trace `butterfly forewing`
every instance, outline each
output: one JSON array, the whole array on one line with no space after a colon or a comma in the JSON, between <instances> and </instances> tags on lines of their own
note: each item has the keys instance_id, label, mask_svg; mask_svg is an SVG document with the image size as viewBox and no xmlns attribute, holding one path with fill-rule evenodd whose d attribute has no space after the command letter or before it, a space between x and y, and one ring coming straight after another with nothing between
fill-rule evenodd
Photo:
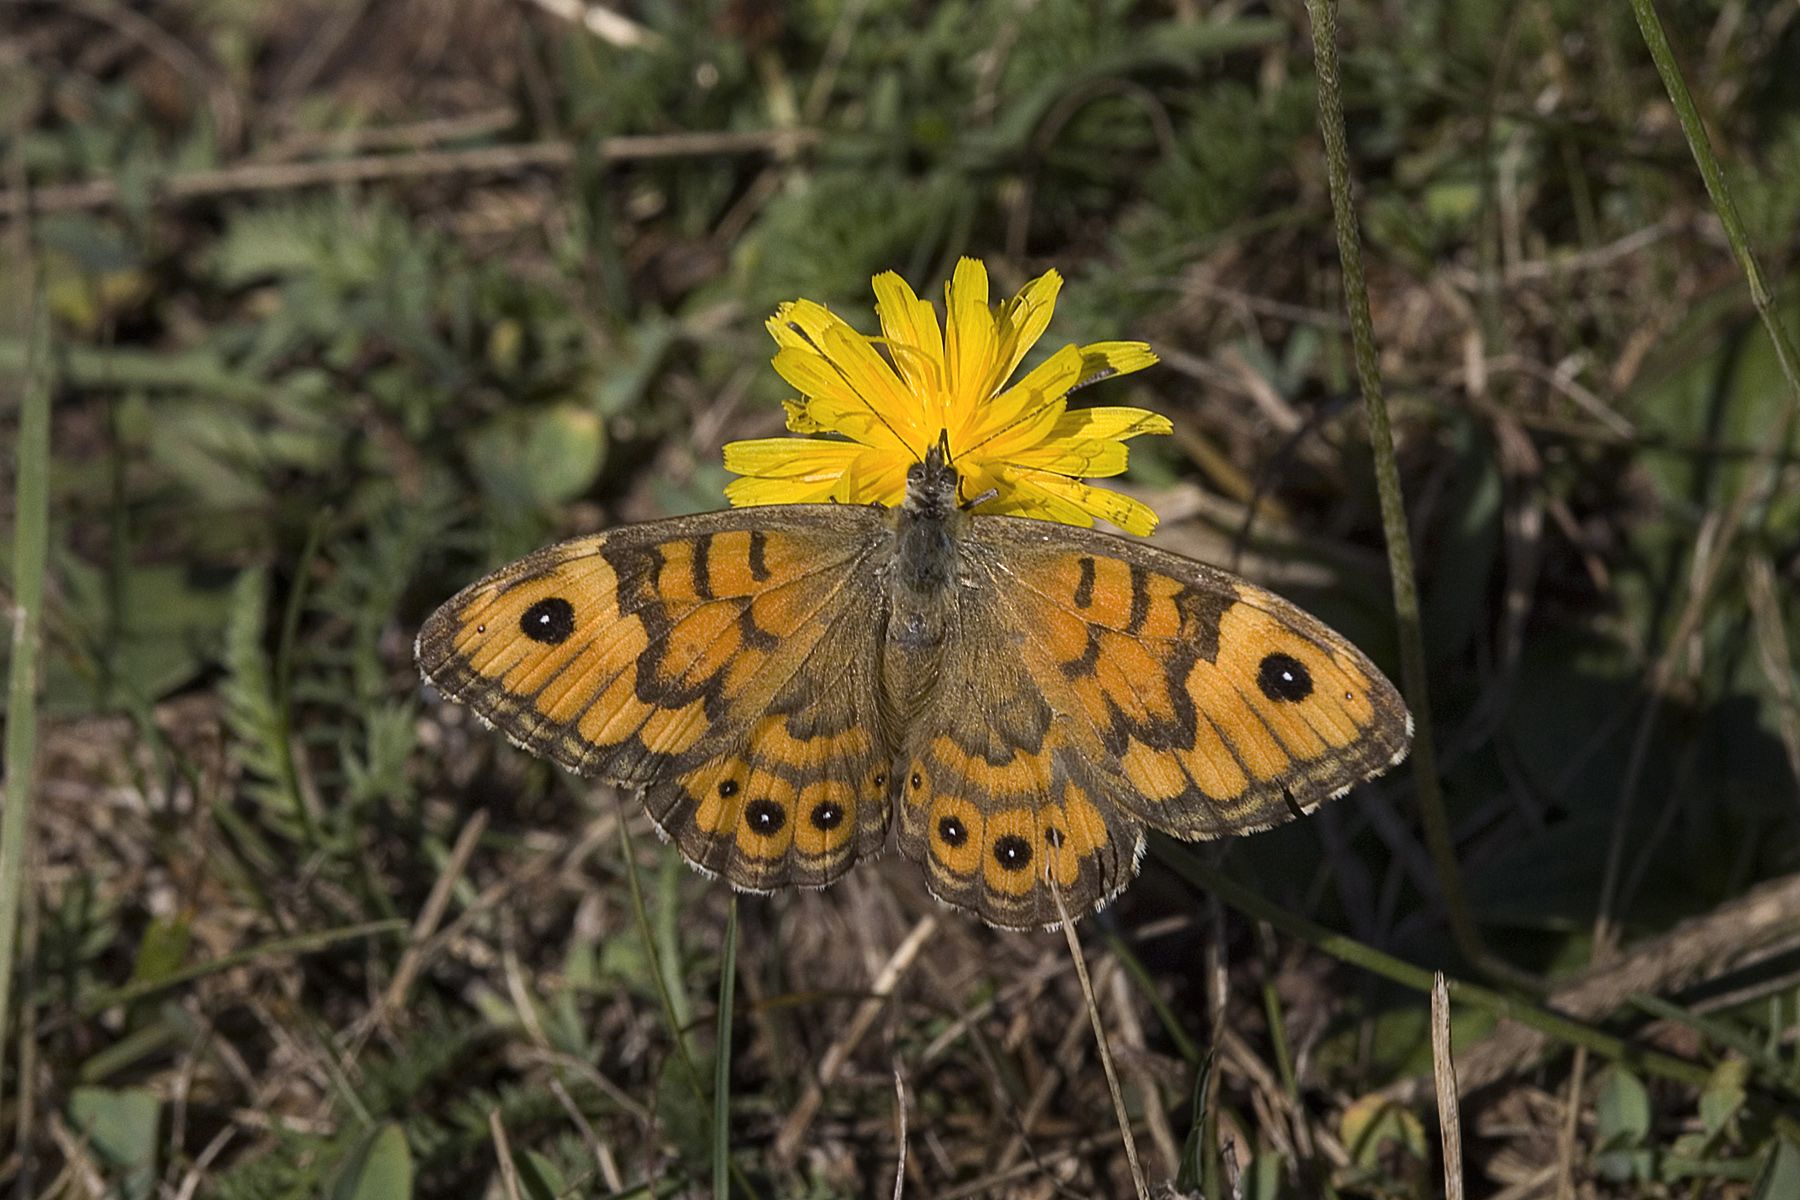
<instances>
[{"instance_id":1,"label":"butterfly forewing","mask_svg":"<svg viewBox=\"0 0 1800 1200\"><path fill-rule=\"evenodd\" d=\"M884 546L878 513L803 506L711 514L636 525L547 548L467 588L428 619L417 642L418 661L427 678L520 744L581 774L644 788L651 813L693 863L753 889L828 882L861 855L880 848L888 821L883 785L869 782L892 761L892 738L882 728L873 665L879 657L879 627L867 621L876 572L866 559Z\"/></svg>"}]
</instances>

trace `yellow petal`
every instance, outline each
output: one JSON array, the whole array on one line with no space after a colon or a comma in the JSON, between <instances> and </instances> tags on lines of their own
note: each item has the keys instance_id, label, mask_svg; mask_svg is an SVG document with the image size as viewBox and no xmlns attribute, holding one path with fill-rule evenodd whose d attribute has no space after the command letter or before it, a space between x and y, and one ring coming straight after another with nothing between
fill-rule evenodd
<instances>
[{"instance_id":1,"label":"yellow petal","mask_svg":"<svg viewBox=\"0 0 1800 1200\"><path fill-rule=\"evenodd\" d=\"M929 302L920 299L899 275L893 272L884 272L872 281L877 300L876 309L884 335L896 365L914 389L936 394L943 390L944 340L936 314Z\"/></svg>"},{"instance_id":2,"label":"yellow petal","mask_svg":"<svg viewBox=\"0 0 1800 1200\"><path fill-rule=\"evenodd\" d=\"M1173 426L1168 418L1149 410L1128 406L1097 406L1088 408L1067 410L1059 419L1052 433L1051 438L1100 438L1121 440L1147 434L1167 435L1173 433Z\"/></svg>"},{"instance_id":3,"label":"yellow petal","mask_svg":"<svg viewBox=\"0 0 1800 1200\"><path fill-rule=\"evenodd\" d=\"M807 414L807 403L803 400L784 400L783 404L786 415L786 426L791 432L802 435L823 432L824 426Z\"/></svg>"},{"instance_id":4,"label":"yellow petal","mask_svg":"<svg viewBox=\"0 0 1800 1200\"><path fill-rule=\"evenodd\" d=\"M877 503L891 506L900 503L904 497L907 471L914 461L909 455L899 455L872 449L866 451L847 467L837 485L832 489L830 498L841 503Z\"/></svg>"},{"instance_id":5,"label":"yellow petal","mask_svg":"<svg viewBox=\"0 0 1800 1200\"><path fill-rule=\"evenodd\" d=\"M802 479L828 476L835 478L865 448L849 442L791 438L769 438L735 441L724 446L725 469L739 475L778 479Z\"/></svg>"},{"instance_id":6,"label":"yellow petal","mask_svg":"<svg viewBox=\"0 0 1800 1200\"><path fill-rule=\"evenodd\" d=\"M801 299L779 305L775 314L765 324L779 346L817 349L821 346L826 328L845 324L827 309L813 301Z\"/></svg>"},{"instance_id":7,"label":"yellow petal","mask_svg":"<svg viewBox=\"0 0 1800 1200\"><path fill-rule=\"evenodd\" d=\"M1078 381L1072 386L1079 387L1106 377L1133 372L1155 364L1160 361L1147 344L1140 342L1100 342L1081 347L1082 365Z\"/></svg>"},{"instance_id":8,"label":"yellow petal","mask_svg":"<svg viewBox=\"0 0 1800 1200\"><path fill-rule=\"evenodd\" d=\"M1041 492L1064 502L1093 517L1104 519L1126 532L1139 536L1147 535L1157 526L1158 519L1154 511L1140 502L1116 492L1090 486L1078 480L1027 468L1009 468L1007 474L1016 486Z\"/></svg>"},{"instance_id":9,"label":"yellow petal","mask_svg":"<svg viewBox=\"0 0 1800 1200\"><path fill-rule=\"evenodd\" d=\"M1032 346L1040 339L1053 315L1054 304L1062 283L1062 277L1053 269L1027 283L1014 298L1005 305L1000 318L1002 333L1002 365L996 385L1009 377Z\"/></svg>"},{"instance_id":10,"label":"yellow petal","mask_svg":"<svg viewBox=\"0 0 1800 1200\"><path fill-rule=\"evenodd\" d=\"M977 411L980 421L979 431L970 432L982 442L992 442L999 433L1012 432L1022 421L1041 416L1066 394L1078 379L1082 361L1080 349L1070 345L1061 348L1014 385Z\"/></svg>"},{"instance_id":11,"label":"yellow petal","mask_svg":"<svg viewBox=\"0 0 1800 1200\"><path fill-rule=\"evenodd\" d=\"M1075 478L1114 476L1126 470L1128 457L1126 447L1114 439L1081 439L1077 440L1052 440L1007 456L1007 464Z\"/></svg>"},{"instance_id":12,"label":"yellow petal","mask_svg":"<svg viewBox=\"0 0 1800 1200\"><path fill-rule=\"evenodd\" d=\"M996 336L994 316L988 305L988 278L984 265L975 259L965 258L959 261L947 290L947 308L945 352L947 393L952 403L972 406L988 399L995 389L989 383L996 359Z\"/></svg>"},{"instance_id":13,"label":"yellow petal","mask_svg":"<svg viewBox=\"0 0 1800 1200\"><path fill-rule=\"evenodd\" d=\"M733 507L746 507L774 504L823 502L829 500L835 480L820 481L784 480L750 477L742 477L728 482L723 493Z\"/></svg>"}]
</instances>

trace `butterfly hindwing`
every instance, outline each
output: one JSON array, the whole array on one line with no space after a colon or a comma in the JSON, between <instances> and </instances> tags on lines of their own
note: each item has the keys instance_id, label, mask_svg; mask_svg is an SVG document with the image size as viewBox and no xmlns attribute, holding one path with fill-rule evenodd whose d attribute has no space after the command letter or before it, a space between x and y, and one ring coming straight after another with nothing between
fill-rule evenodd
<instances>
[{"instance_id":1,"label":"butterfly hindwing","mask_svg":"<svg viewBox=\"0 0 1800 1200\"><path fill-rule=\"evenodd\" d=\"M470 586L428 618L417 644L425 676L521 746L585 775L645 788L652 815L694 863L752 889L828 881L883 841L888 812L866 782L892 759L891 739L881 730L873 664L879 659L878 628L867 623L876 574L866 559L880 546L879 517L870 510L802 506L710 514L635 525L546 548ZM810 804L772 827L771 803Z\"/></svg>"},{"instance_id":2,"label":"butterfly hindwing","mask_svg":"<svg viewBox=\"0 0 1800 1200\"><path fill-rule=\"evenodd\" d=\"M1143 844L1142 828L1120 805L1126 782L1085 740L1082 725L1053 710L997 624L984 587L966 590L955 612L931 701L914 720L892 785L902 851L921 865L933 894L1002 928L1028 928L1056 924L1060 910L1050 884L1062 893L1062 906L1072 917L1105 903L1132 879Z\"/></svg>"}]
</instances>

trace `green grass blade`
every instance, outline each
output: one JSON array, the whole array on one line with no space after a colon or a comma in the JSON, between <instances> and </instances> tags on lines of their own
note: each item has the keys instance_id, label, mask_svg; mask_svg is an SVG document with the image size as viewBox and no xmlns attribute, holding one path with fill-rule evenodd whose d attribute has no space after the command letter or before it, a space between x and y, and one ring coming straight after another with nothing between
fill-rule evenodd
<instances>
[{"instance_id":1,"label":"green grass blade","mask_svg":"<svg viewBox=\"0 0 1800 1200\"><path fill-rule=\"evenodd\" d=\"M0 818L0 1053L3 1057L9 1015L20 906L24 888L25 846L30 829L35 761L37 663L48 546L48 513L51 385L49 318L41 296L34 307L32 345L22 402L16 455L17 487L13 590L12 652L5 746L5 806Z\"/></svg>"},{"instance_id":2,"label":"green grass blade","mask_svg":"<svg viewBox=\"0 0 1800 1200\"><path fill-rule=\"evenodd\" d=\"M1190 850L1163 834L1152 832L1152 842L1159 859L1187 881L1248 916L1260 920L1337 958L1426 995L1432 990L1433 973L1282 909L1255 891L1208 864ZM1669 1079L1704 1087L1711 1077L1707 1067L1636 1045L1508 995L1458 980L1448 981L1451 998L1503 1018L1511 1018L1572 1045L1585 1045L1593 1053Z\"/></svg>"},{"instance_id":3,"label":"green grass blade","mask_svg":"<svg viewBox=\"0 0 1800 1200\"><path fill-rule=\"evenodd\" d=\"M730 1189L730 1110L732 1019L737 947L738 907L737 898L734 892L729 900L722 950L717 1039L715 1053L713 1120L713 1193L716 1200L728 1200Z\"/></svg>"},{"instance_id":4,"label":"green grass blade","mask_svg":"<svg viewBox=\"0 0 1800 1200\"><path fill-rule=\"evenodd\" d=\"M1434 863L1452 934L1461 953L1485 975L1541 994L1543 982L1495 957L1486 947L1469 909L1438 774L1422 617L1392 430L1382 385L1361 253L1361 236L1352 197L1336 41L1335 0L1308 0L1319 83L1319 123L1326 148L1331 196L1358 377L1365 404L1391 577L1401 659L1402 689L1416 721L1411 761L1426 841Z\"/></svg>"}]
</instances>

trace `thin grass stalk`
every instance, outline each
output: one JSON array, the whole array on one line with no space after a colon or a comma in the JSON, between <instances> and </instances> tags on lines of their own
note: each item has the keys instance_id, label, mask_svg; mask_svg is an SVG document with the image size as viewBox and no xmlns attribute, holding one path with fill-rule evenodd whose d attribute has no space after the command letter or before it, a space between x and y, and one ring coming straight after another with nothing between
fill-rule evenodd
<instances>
[{"instance_id":1,"label":"thin grass stalk","mask_svg":"<svg viewBox=\"0 0 1800 1200\"><path fill-rule=\"evenodd\" d=\"M656 988L660 1007L688 1081L697 1100L704 1105L706 1100L699 1072L688 1048L685 1027L678 1018L660 960L656 935L652 928L639 876L624 798L620 797L618 829L620 833L625 868L635 921L647 955L649 971Z\"/></svg>"},{"instance_id":2,"label":"thin grass stalk","mask_svg":"<svg viewBox=\"0 0 1800 1200\"><path fill-rule=\"evenodd\" d=\"M1541 993L1543 982L1496 957L1486 946L1470 912L1438 777L1422 621L1408 528L1389 415L1382 386L1360 251L1360 233L1352 199L1336 40L1335 0L1308 0L1319 84L1319 122L1326 150L1335 227L1359 381L1364 400L1389 562L1398 632L1403 692L1416 720L1411 760L1426 841L1434 862L1451 932L1460 951L1478 970L1496 980Z\"/></svg>"},{"instance_id":3,"label":"thin grass stalk","mask_svg":"<svg viewBox=\"0 0 1800 1200\"><path fill-rule=\"evenodd\" d=\"M730 1200L730 1139L729 1135L732 1029L738 929L738 903L735 891L729 898L721 955L718 1022L715 1055L712 1144L713 1157L712 1166L713 1194L716 1200Z\"/></svg>"},{"instance_id":4,"label":"thin grass stalk","mask_svg":"<svg viewBox=\"0 0 1800 1200\"><path fill-rule=\"evenodd\" d=\"M1446 1200L1464 1200L1464 1183L1459 1104L1452 1050L1448 987L1444 973L1436 972L1431 992L1431 1039L1436 1100L1439 1113Z\"/></svg>"},{"instance_id":5,"label":"thin grass stalk","mask_svg":"<svg viewBox=\"0 0 1800 1200\"><path fill-rule=\"evenodd\" d=\"M1152 834L1159 859L1190 883L1242 912L1345 962L1427 995L1433 983L1433 973L1286 911L1192 853L1190 849L1159 833ZM1446 982L1453 999L1502 1018L1510 1018L1572 1045L1585 1045L1594 1053L1688 1085L1704 1086L1711 1077L1706 1067L1636 1045L1512 996L1452 978Z\"/></svg>"},{"instance_id":6,"label":"thin grass stalk","mask_svg":"<svg viewBox=\"0 0 1800 1200\"><path fill-rule=\"evenodd\" d=\"M52 391L48 313L40 290L33 305L31 345L20 411L20 427L16 453L17 488L13 585L12 655L5 746L5 805L0 817L0 1059L3 1063L25 872L26 843L30 833L35 767L37 662L48 548L48 511L51 395Z\"/></svg>"},{"instance_id":7,"label":"thin grass stalk","mask_svg":"<svg viewBox=\"0 0 1800 1200\"><path fill-rule=\"evenodd\" d=\"M72 1015L80 1019L90 1018L109 1008L133 1003L148 996L239 966L270 958L314 952L345 941L391 933L403 933L409 928L406 919L390 918L332 929L320 930L272 940L255 946L221 955L202 963L175 971L155 979L143 980L92 994L80 1002Z\"/></svg>"},{"instance_id":8,"label":"thin grass stalk","mask_svg":"<svg viewBox=\"0 0 1800 1200\"><path fill-rule=\"evenodd\" d=\"M1673 678L1675 665L1706 608L1706 600L1730 545L1759 492L1758 479L1767 480L1766 489L1772 491L1779 479L1779 458L1800 401L1800 360L1752 250L1749 239L1698 112L1651 0L1630 0L1642 36L1661 77L1734 256L1746 281L1752 302L1767 333L1788 388L1788 399L1760 443L1744 484L1725 511L1703 560L1696 564L1696 580L1674 630L1652 670L1649 685L1652 691L1662 692Z\"/></svg>"},{"instance_id":9,"label":"thin grass stalk","mask_svg":"<svg viewBox=\"0 0 1800 1200\"><path fill-rule=\"evenodd\" d=\"M1192 1066L1199 1066L1201 1056L1197 1047L1157 988L1147 968L1115 930L1108 929L1104 935L1107 948L1123 966L1153 1009L1179 1055Z\"/></svg>"},{"instance_id":10,"label":"thin grass stalk","mask_svg":"<svg viewBox=\"0 0 1800 1200\"><path fill-rule=\"evenodd\" d=\"M307 539L296 566L296 573L285 605L277 642L272 684L280 734L279 751L284 788L294 799L304 833L310 846L321 847L320 832L310 810L303 800L293 743L292 663L312 567L325 530L333 515L329 508L317 513L309 527ZM386 895L381 889L373 889L376 896Z\"/></svg>"},{"instance_id":11,"label":"thin grass stalk","mask_svg":"<svg viewBox=\"0 0 1800 1200\"><path fill-rule=\"evenodd\" d=\"M1701 117L1688 90L1652 0L1630 0L1640 31L1678 116L1684 134L1736 260L1745 277L1754 304L1775 349L1779 364L1792 394L1800 397L1800 358L1775 307L1722 170L1713 152Z\"/></svg>"},{"instance_id":12,"label":"thin grass stalk","mask_svg":"<svg viewBox=\"0 0 1800 1200\"><path fill-rule=\"evenodd\" d=\"M1138 1200L1149 1200L1149 1192L1137 1151L1122 1093L1106 1037L1104 1026L1081 948L1059 886L1047 873L1045 879L1056 902L1063 929L1095 1036L1097 1049L1108 1085L1117 1121L1123 1140L1130 1172Z\"/></svg>"}]
</instances>

